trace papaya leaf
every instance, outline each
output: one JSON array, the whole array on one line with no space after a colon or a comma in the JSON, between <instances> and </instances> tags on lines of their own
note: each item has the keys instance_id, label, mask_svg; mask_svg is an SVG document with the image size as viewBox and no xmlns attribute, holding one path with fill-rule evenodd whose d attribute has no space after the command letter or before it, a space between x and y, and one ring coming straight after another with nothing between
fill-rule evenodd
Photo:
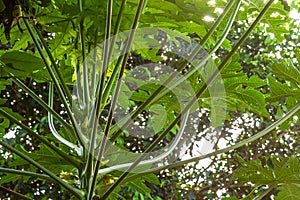
<instances>
[{"instance_id":1,"label":"papaya leaf","mask_svg":"<svg viewBox=\"0 0 300 200\"><path fill-rule=\"evenodd\" d=\"M257 185L269 184L273 179L273 175L272 171L267 168L266 166L262 166L262 165L261 161L257 159L258 160L249 161L251 162L241 163L242 167L240 168L232 175L231 180L238 180L238 185L242 185L250 181Z\"/></svg>"},{"instance_id":2,"label":"papaya leaf","mask_svg":"<svg viewBox=\"0 0 300 200\"><path fill-rule=\"evenodd\" d=\"M224 84L227 91L229 90L233 90L237 88L237 87L241 85L247 87L251 88L255 88L260 87L266 85L266 83L261 79L257 76L252 76L249 78L245 75L243 76L226 79L224 80Z\"/></svg>"},{"instance_id":3,"label":"papaya leaf","mask_svg":"<svg viewBox=\"0 0 300 200\"><path fill-rule=\"evenodd\" d=\"M222 198L222 200L238 200L238 198L234 197L224 197L226 198Z\"/></svg>"},{"instance_id":4,"label":"papaya leaf","mask_svg":"<svg viewBox=\"0 0 300 200\"><path fill-rule=\"evenodd\" d=\"M290 21L289 20L291 19L285 16L288 16L288 12L284 9L283 5L282 5L279 0L277 3L273 3L262 19L262 22L268 24L267 31L269 31L273 33L275 37L280 43L285 39L283 35L284 34L288 34L288 30L285 27L285 23ZM255 12L260 12L260 10L266 5L265 1L261 0L248 0L249 5L247 5L247 14L251 14Z\"/></svg>"},{"instance_id":5,"label":"papaya leaf","mask_svg":"<svg viewBox=\"0 0 300 200\"><path fill-rule=\"evenodd\" d=\"M279 62L281 63L274 63L271 67L272 73L276 75L276 77L293 82L300 84L300 70L295 67L291 62L288 64L284 62Z\"/></svg>"},{"instance_id":6,"label":"papaya leaf","mask_svg":"<svg viewBox=\"0 0 300 200\"><path fill-rule=\"evenodd\" d=\"M274 187L281 192L279 192L275 199L299 199L300 184L296 184L300 181L300 170L299 161L296 156L284 157L271 157L267 158L267 164L263 165L259 159L253 160L248 162L244 161L241 157L237 156L238 161L241 163L242 167L240 168L232 175L231 180L238 180L238 185L242 185L250 181L257 186L267 185L271 187Z\"/></svg>"},{"instance_id":7,"label":"papaya leaf","mask_svg":"<svg viewBox=\"0 0 300 200\"><path fill-rule=\"evenodd\" d=\"M13 112L11 108L4 107L0 108L2 109L10 115L20 121L24 121L22 120L26 119L19 114L15 112ZM1 117L1 113L0 115Z\"/></svg>"},{"instance_id":8,"label":"papaya leaf","mask_svg":"<svg viewBox=\"0 0 300 200\"><path fill-rule=\"evenodd\" d=\"M25 77L35 71L39 70L43 68L44 64L41 58L31 55L31 54L19 51L10 51L12 52L7 52L1 55L0 59L0 63L1 62L5 63L6 66L4 66L5 71L9 72L19 77Z\"/></svg>"},{"instance_id":9,"label":"papaya leaf","mask_svg":"<svg viewBox=\"0 0 300 200\"><path fill-rule=\"evenodd\" d=\"M300 63L300 48L297 48L294 53L295 53L298 63ZM298 68L299 69L300 69L299 65Z\"/></svg>"},{"instance_id":10,"label":"papaya leaf","mask_svg":"<svg viewBox=\"0 0 300 200\"><path fill-rule=\"evenodd\" d=\"M282 184L280 187L276 188L280 191L279 192L274 198L276 200L300 200L300 184L295 183L291 183L289 184Z\"/></svg>"},{"instance_id":11,"label":"papaya leaf","mask_svg":"<svg viewBox=\"0 0 300 200\"><path fill-rule=\"evenodd\" d=\"M160 185L160 182L158 178L155 174L148 174L144 176L143 175L143 179L148 182L151 183L158 185Z\"/></svg>"},{"instance_id":12,"label":"papaya leaf","mask_svg":"<svg viewBox=\"0 0 300 200\"><path fill-rule=\"evenodd\" d=\"M0 79L0 91L5 89L7 87L5 86L12 85L12 80L10 79ZM1 67L0 69L0 77L1 75Z\"/></svg>"},{"instance_id":13,"label":"papaya leaf","mask_svg":"<svg viewBox=\"0 0 300 200\"><path fill-rule=\"evenodd\" d=\"M6 174L6 175L1 177L0 180L0 184L9 183L9 182L13 182L17 181L20 177L20 175L14 174Z\"/></svg>"},{"instance_id":14,"label":"papaya leaf","mask_svg":"<svg viewBox=\"0 0 300 200\"><path fill-rule=\"evenodd\" d=\"M165 125L165 124L167 120L167 115L165 109L162 105L159 104L155 104L150 107L150 112L152 112L154 113L152 117L151 116L152 121L151 125L153 129L155 132L156 133L162 130Z\"/></svg>"},{"instance_id":15,"label":"papaya leaf","mask_svg":"<svg viewBox=\"0 0 300 200\"><path fill-rule=\"evenodd\" d=\"M65 171L71 171L74 167L69 164L70 163L66 161L59 156L51 149L45 145L41 143L40 148L40 149L33 152L28 152L20 145L16 146L16 148L34 160L38 162L54 173L59 174L62 170ZM28 162L21 158L17 157L16 160L11 163L11 166L16 166L21 165L28 164Z\"/></svg>"},{"instance_id":16,"label":"papaya leaf","mask_svg":"<svg viewBox=\"0 0 300 200\"><path fill-rule=\"evenodd\" d=\"M140 53L144 59L150 60L154 62L157 62L162 60L162 58L161 57L156 55L158 51L158 49L139 49L136 51L139 55Z\"/></svg>"},{"instance_id":17,"label":"papaya leaf","mask_svg":"<svg viewBox=\"0 0 300 200\"><path fill-rule=\"evenodd\" d=\"M244 105L250 109L266 117L269 117L269 113L267 111L265 107L266 106L265 99L264 95L260 92L256 90L245 88L247 89L242 89L240 86L239 88L231 93L234 99L235 97L238 101L243 102Z\"/></svg>"},{"instance_id":18,"label":"papaya leaf","mask_svg":"<svg viewBox=\"0 0 300 200\"><path fill-rule=\"evenodd\" d=\"M136 179L126 184L129 186L133 189L140 193L145 194L149 194L151 192L150 188L148 188L145 184L142 179Z\"/></svg>"},{"instance_id":19,"label":"papaya leaf","mask_svg":"<svg viewBox=\"0 0 300 200\"><path fill-rule=\"evenodd\" d=\"M1 114L0 116L0 135L1 137L3 133L4 135L6 131L4 130L8 128L9 128L10 123L8 119L4 118L1 117Z\"/></svg>"},{"instance_id":20,"label":"papaya leaf","mask_svg":"<svg viewBox=\"0 0 300 200\"><path fill-rule=\"evenodd\" d=\"M272 102L276 101L281 100L287 97L292 97L299 98L300 94L300 90L292 90L285 84L280 83L274 78L270 76L268 78L269 86L271 91L271 95L267 98L267 101Z\"/></svg>"}]
</instances>

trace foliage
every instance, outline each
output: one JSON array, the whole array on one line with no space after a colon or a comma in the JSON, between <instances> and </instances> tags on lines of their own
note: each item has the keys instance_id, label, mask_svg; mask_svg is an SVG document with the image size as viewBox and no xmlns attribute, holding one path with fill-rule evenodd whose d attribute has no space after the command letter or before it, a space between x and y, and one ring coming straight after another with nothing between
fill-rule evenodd
<instances>
[{"instance_id":1,"label":"foliage","mask_svg":"<svg viewBox=\"0 0 300 200\"><path fill-rule=\"evenodd\" d=\"M297 199L299 191L299 160L297 152L299 148L300 107L299 28L299 21L289 18L289 10L298 8L296 2L276 1L220 1L212 2L187 0L110 1L16 0L0 0L0 21L4 34L0 35L0 85L1 93L0 106L1 168L0 188L6 188L0 195L4 198L8 197L42 199L172 199L211 199L262 198L274 195L278 199ZM186 132L194 134L180 140L169 155L158 161L146 154L172 145L176 138ZM211 154L206 152L200 142L205 139L214 141ZM210 159L208 166L201 165L202 160ZM130 162L126 172L121 165ZM133 126L126 124L129 119L133 120ZM134 127L139 134L130 133ZM181 131L183 126L187 127L185 132ZM208 15L213 21L205 20ZM144 138L148 133L153 136ZM190 157L185 161L182 156ZM217 12L222 7L223 13Z\"/></svg>"},{"instance_id":2,"label":"foliage","mask_svg":"<svg viewBox=\"0 0 300 200\"><path fill-rule=\"evenodd\" d=\"M264 194L264 190L271 190L269 189L259 189L265 186L272 189L276 187L279 191L275 199L282 199L282 197L292 199L297 197L298 190L298 186L297 181L299 178L299 162L296 156L292 156L287 158L277 157L278 158L273 157L267 158L265 165L262 165L261 160L255 160L248 162L244 161L241 157L237 157L242 166L241 168L237 170L235 174L230 179L238 179L238 184L244 184L250 181L255 184L255 188L261 191L258 192ZM253 199L254 197L251 193L247 198Z\"/></svg>"}]
</instances>

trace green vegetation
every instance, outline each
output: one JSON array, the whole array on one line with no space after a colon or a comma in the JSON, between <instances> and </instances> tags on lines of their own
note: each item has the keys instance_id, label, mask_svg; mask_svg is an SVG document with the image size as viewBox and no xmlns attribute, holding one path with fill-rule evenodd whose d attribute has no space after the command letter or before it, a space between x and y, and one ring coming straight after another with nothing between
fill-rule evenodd
<instances>
[{"instance_id":1,"label":"green vegetation","mask_svg":"<svg viewBox=\"0 0 300 200\"><path fill-rule=\"evenodd\" d=\"M225 199L299 199L300 179L299 155L300 111L300 35L299 2L295 0L288 1L236 0L197 1L193 0L107 0L103 1L89 0L0 0L0 59L0 199Z\"/></svg>"}]
</instances>

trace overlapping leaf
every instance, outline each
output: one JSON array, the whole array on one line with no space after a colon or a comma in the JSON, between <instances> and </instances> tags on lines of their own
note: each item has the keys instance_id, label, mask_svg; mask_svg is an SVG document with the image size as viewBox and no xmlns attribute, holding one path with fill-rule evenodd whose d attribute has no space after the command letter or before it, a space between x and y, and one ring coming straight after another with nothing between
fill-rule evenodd
<instances>
[{"instance_id":1,"label":"overlapping leaf","mask_svg":"<svg viewBox=\"0 0 300 200\"><path fill-rule=\"evenodd\" d=\"M18 146L17 148L23 153L39 163L40 164L55 173L58 174L63 170L65 171L69 171L73 169L74 167L70 165L67 161L63 159L59 156L51 149L45 145L41 144L40 149L30 153L25 150L22 146ZM28 162L21 158L17 157L15 161L11 163L11 166L15 166L28 164Z\"/></svg>"},{"instance_id":2,"label":"overlapping leaf","mask_svg":"<svg viewBox=\"0 0 300 200\"><path fill-rule=\"evenodd\" d=\"M5 71L14 74L15 76L24 78L33 73L39 70L41 70L44 66L44 64L41 58L35 56L25 52L17 51L13 51L11 52L7 52L1 55L0 58L0 62L4 63L5 65L6 66L2 66ZM7 75L5 74L1 74L2 77Z\"/></svg>"},{"instance_id":3,"label":"overlapping leaf","mask_svg":"<svg viewBox=\"0 0 300 200\"><path fill-rule=\"evenodd\" d=\"M291 97L299 98L300 96L300 89L292 90L287 84L283 84L279 82L274 78L270 76L268 78L270 90L271 92L270 96L267 99L267 101L272 102L280 100L283 100L284 98Z\"/></svg>"},{"instance_id":4,"label":"overlapping leaf","mask_svg":"<svg viewBox=\"0 0 300 200\"><path fill-rule=\"evenodd\" d=\"M272 65L271 69L273 74L277 75L275 76L284 80L290 81L295 83L300 84L300 70L296 68L290 61L288 65L286 62L279 62L281 63L276 63Z\"/></svg>"},{"instance_id":5,"label":"overlapping leaf","mask_svg":"<svg viewBox=\"0 0 300 200\"><path fill-rule=\"evenodd\" d=\"M262 21L268 25L266 29L274 34L276 39L281 43L285 38L284 39L284 34L288 34L289 33L285 25L289 22L290 18L288 17L288 13L284 8L282 4L281 4L279 0L277 3L273 3L265 15ZM266 2L262 0L248 0L247 3L248 3L246 7L247 11L248 14L252 14L254 12L260 12L264 6L265 6Z\"/></svg>"},{"instance_id":6,"label":"overlapping leaf","mask_svg":"<svg viewBox=\"0 0 300 200\"><path fill-rule=\"evenodd\" d=\"M284 157L271 157L267 160L267 164L263 165L260 160L254 160L247 162L238 156L236 157L242 166L232 175L231 180L239 179L238 180L240 186L250 181L257 186L267 185L270 187L274 187L280 191L275 199L299 199L299 191L300 171L299 161L296 156Z\"/></svg>"}]
</instances>

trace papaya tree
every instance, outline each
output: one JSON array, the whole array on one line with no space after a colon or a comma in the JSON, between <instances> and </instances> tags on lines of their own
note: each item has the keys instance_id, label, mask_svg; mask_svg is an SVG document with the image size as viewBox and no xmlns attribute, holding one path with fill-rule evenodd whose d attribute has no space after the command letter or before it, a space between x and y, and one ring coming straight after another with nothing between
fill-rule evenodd
<instances>
[{"instance_id":1,"label":"papaya tree","mask_svg":"<svg viewBox=\"0 0 300 200\"><path fill-rule=\"evenodd\" d=\"M298 151L300 79L299 22L290 13L297 14L297 1L247 1L231 0L226 1L160 0L108 0L102 1L84 0L72 1L0 0L0 19L1 26L0 45L0 78L1 92L0 107L1 164L0 195L4 198L33 199L230 199L297 198L299 189L299 170Z\"/></svg>"}]
</instances>

